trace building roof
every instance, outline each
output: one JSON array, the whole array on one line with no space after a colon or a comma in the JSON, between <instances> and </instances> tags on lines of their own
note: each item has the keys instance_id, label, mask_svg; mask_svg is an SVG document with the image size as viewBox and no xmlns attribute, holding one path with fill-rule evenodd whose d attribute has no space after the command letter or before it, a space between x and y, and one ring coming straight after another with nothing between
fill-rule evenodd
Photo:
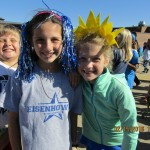
<instances>
[{"instance_id":1,"label":"building roof","mask_svg":"<svg viewBox=\"0 0 150 150\"><path fill-rule=\"evenodd\" d=\"M146 33L150 33L150 26L145 26L147 25L143 26L138 26L126 27L124 27L132 32L137 32ZM113 28L116 29L121 28L119 27L115 27L117 28Z\"/></svg>"},{"instance_id":2,"label":"building roof","mask_svg":"<svg viewBox=\"0 0 150 150\"><path fill-rule=\"evenodd\" d=\"M0 18L0 24L11 24L21 29L21 23L17 22L4 21L6 20L2 18Z\"/></svg>"}]
</instances>

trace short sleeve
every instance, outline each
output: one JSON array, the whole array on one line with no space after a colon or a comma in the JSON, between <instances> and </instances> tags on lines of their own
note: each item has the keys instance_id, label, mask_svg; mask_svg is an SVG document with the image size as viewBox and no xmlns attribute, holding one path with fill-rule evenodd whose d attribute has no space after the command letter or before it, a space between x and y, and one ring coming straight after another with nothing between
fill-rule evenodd
<instances>
[{"instance_id":1,"label":"short sleeve","mask_svg":"<svg viewBox=\"0 0 150 150\"><path fill-rule=\"evenodd\" d=\"M134 65L139 63L139 56L137 51L135 50L133 50L133 56L130 62L130 63Z\"/></svg>"},{"instance_id":2,"label":"short sleeve","mask_svg":"<svg viewBox=\"0 0 150 150\"><path fill-rule=\"evenodd\" d=\"M8 81L5 87L1 93L0 96L0 105L10 111L18 112L19 110L19 104L21 97L21 87L19 86L19 82L17 82L17 80L12 77L8 80Z\"/></svg>"}]
</instances>

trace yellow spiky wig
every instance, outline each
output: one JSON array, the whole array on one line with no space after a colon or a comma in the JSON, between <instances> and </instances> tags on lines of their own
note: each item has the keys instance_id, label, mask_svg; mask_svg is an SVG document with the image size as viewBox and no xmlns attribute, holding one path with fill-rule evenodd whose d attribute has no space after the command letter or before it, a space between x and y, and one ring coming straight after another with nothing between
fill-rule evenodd
<instances>
[{"instance_id":1,"label":"yellow spiky wig","mask_svg":"<svg viewBox=\"0 0 150 150\"><path fill-rule=\"evenodd\" d=\"M97 17L95 17L95 16L93 12L94 11L90 11L89 15L87 19L86 24L84 22L82 18L80 16L79 19L79 25L74 31L75 36L76 40L76 41L80 41L81 40L86 36L92 34L96 34L105 39L106 39L107 42L110 47L112 45L115 44L118 46L117 41L116 43L115 37L125 28L116 29L118 30L113 31L113 27L112 22L108 22L108 21L110 17L109 15L102 23L101 25L100 22L100 15L99 13Z\"/></svg>"}]
</instances>

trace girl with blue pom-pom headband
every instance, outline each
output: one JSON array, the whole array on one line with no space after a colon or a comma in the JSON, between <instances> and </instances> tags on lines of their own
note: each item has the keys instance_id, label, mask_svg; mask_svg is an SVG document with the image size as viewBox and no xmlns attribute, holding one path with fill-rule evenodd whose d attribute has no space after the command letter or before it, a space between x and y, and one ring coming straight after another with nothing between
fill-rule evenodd
<instances>
[{"instance_id":1,"label":"girl with blue pom-pom headband","mask_svg":"<svg viewBox=\"0 0 150 150\"><path fill-rule=\"evenodd\" d=\"M28 150L32 149L36 150L40 149L47 150L45 149L60 150L60 149L67 150L71 150L72 145L71 141L70 118L70 113L81 114L82 104L81 106L82 99L81 86L74 88L72 88L67 77L69 72L76 69L76 54L74 46L74 39L73 28L70 19L66 16L59 12L51 10L44 10L38 12L31 20L22 26L22 44L21 53L17 70L13 77L9 80L7 85L1 96L1 102L3 101L4 105L9 111L9 115L10 139L12 147L14 150L21 149Z\"/></svg>"},{"instance_id":2,"label":"girl with blue pom-pom headband","mask_svg":"<svg viewBox=\"0 0 150 150\"><path fill-rule=\"evenodd\" d=\"M16 73L16 78L20 78L29 82L34 78L33 70L35 59L35 58L39 57L38 61L43 60L44 63L47 59L47 62L45 63L49 63L48 57L46 58L45 54L41 52L41 56L36 50L34 46L35 41L38 46L42 43L42 38L40 43L40 39L38 40L36 36L34 39L34 31L38 30L41 26L49 20L54 23L58 26L59 24L62 35L60 36L62 37L57 37L53 39L51 39L51 43L53 44L56 51L55 53L49 50L47 51L54 55L51 56L56 56L57 62L55 65L56 69L59 65L65 73L71 72L69 71L75 70L76 66L76 54L74 46L74 41L73 28L70 19L66 16L55 10L55 11L50 10L47 10L43 11L39 11L32 19L32 20L22 25L22 42L21 55L19 61L19 65L18 69ZM49 67L43 69L47 69L51 72L51 68L49 64ZM43 47L41 48L46 48L44 47ZM53 64L52 65L54 68Z\"/></svg>"}]
</instances>

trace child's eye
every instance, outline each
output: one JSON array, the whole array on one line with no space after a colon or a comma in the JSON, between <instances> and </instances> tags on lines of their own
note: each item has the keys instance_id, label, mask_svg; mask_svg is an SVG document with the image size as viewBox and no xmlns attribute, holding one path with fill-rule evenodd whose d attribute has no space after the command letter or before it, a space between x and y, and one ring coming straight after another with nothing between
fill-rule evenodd
<instances>
[{"instance_id":1,"label":"child's eye","mask_svg":"<svg viewBox=\"0 0 150 150\"><path fill-rule=\"evenodd\" d=\"M101 60L98 58L93 58L94 63L95 62L99 62Z\"/></svg>"},{"instance_id":2,"label":"child's eye","mask_svg":"<svg viewBox=\"0 0 150 150\"><path fill-rule=\"evenodd\" d=\"M2 39L0 39L1 44L3 42L5 41Z\"/></svg>"},{"instance_id":3,"label":"child's eye","mask_svg":"<svg viewBox=\"0 0 150 150\"><path fill-rule=\"evenodd\" d=\"M55 39L55 38L51 40L51 42L57 44L57 43L61 43L61 40L57 39Z\"/></svg>"},{"instance_id":4,"label":"child's eye","mask_svg":"<svg viewBox=\"0 0 150 150\"><path fill-rule=\"evenodd\" d=\"M11 39L12 44L13 43L18 41L15 39Z\"/></svg>"},{"instance_id":5,"label":"child's eye","mask_svg":"<svg viewBox=\"0 0 150 150\"><path fill-rule=\"evenodd\" d=\"M45 41L42 39L36 39L35 42L37 43L41 43Z\"/></svg>"}]
</instances>

